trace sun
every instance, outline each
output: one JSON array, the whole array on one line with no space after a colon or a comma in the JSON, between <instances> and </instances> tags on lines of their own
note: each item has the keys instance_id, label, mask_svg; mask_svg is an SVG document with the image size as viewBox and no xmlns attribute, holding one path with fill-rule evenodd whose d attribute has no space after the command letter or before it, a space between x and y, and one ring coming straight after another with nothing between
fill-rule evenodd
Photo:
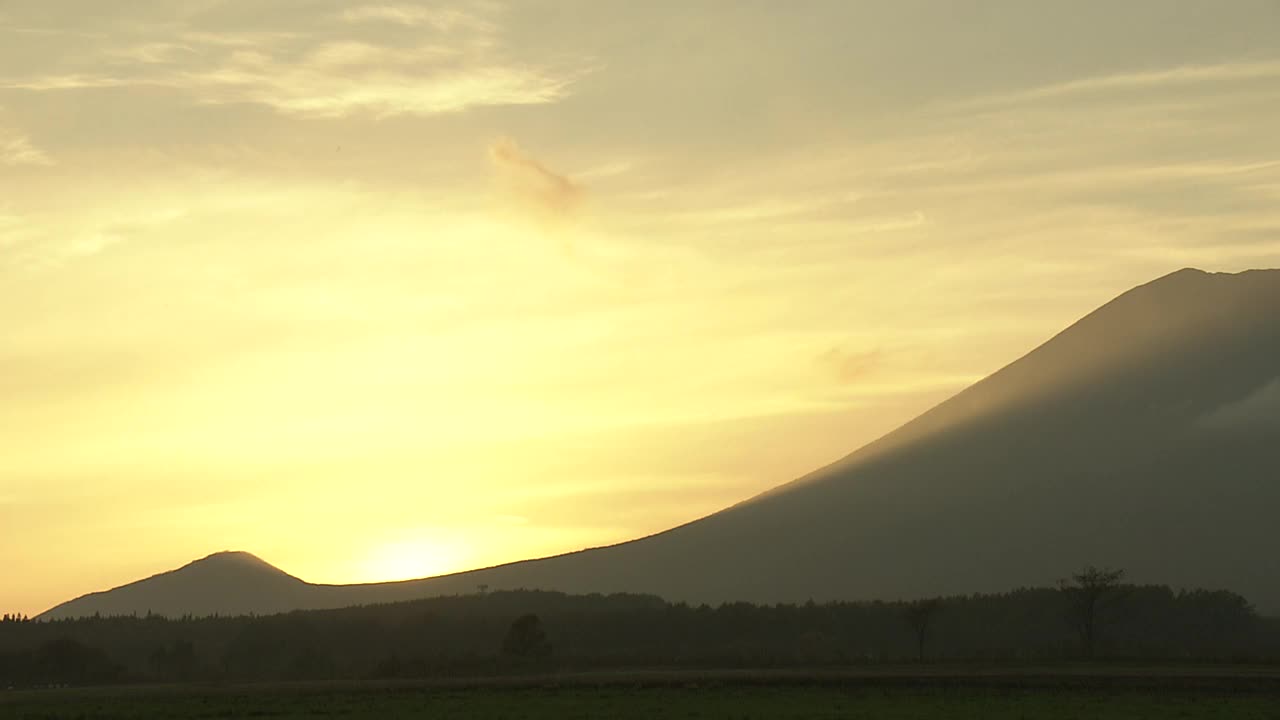
<instances>
[{"instance_id":1,"label":"sun","mask_svg":"<svg viewBox=\"0 0 1280 720\"><path fill-rule=\"evenodd\" d=\"M459 569L459 553L447 544L432 539L416 538L385 543L374 548L365 564L365 575L369 581L393 581L423 578L447 573Z\"/></svg>"}]
</instances>

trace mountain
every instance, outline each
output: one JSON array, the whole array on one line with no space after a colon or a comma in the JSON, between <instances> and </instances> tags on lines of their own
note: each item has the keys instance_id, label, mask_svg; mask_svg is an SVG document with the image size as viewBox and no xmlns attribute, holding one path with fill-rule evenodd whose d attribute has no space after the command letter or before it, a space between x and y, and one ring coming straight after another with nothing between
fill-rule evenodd
<instances>
[{"instance_id":1,"label":"mountain","mask_svg":"<svg viewBox=\"0 0 1280 720\"><path fill-rule=\"evenodd\" d=\"M219 552L174 570L103 592L91 593L53 608L40 616L52 618L101 614L105 616L152 613L171 616L192 615L232 615L283 612L307 605L311 585L276 568L247 552Z\"/></svg>"},{"instance_id":2,"label":"mountain","mask_svg":"<svg viewBox=\"0 0 1280 720\"><path fill-rule=\"evenodd\" d=\"M1273 519L1280 497L1280 270L1216 274L1187 269L1131 290L1092 313L1032 352L889 434L828 467L710 516L659 534L613 546L416 581L352 586L288 586L277 576L243 597L260 613L283 606L324 607L474 591L477 586L593 592L634 591L694 602L899 598L992 591L1051 582L1088 563L1124 568L1133 580L1240 591L1264 612L1280 612L1280 527ZM57 607L48 616L128 608L145 613L143 585L171 575L179 577L194 566ZM180 606L187 613L210 605Z\"/></svg>"}]
</instances>

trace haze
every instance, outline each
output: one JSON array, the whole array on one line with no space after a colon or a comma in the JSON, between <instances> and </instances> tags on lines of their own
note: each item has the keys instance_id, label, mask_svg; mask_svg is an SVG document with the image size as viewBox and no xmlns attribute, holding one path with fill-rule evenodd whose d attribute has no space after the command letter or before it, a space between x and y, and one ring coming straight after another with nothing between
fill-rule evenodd
<instances>
[{"instance_id":1,"label":"haze","mask_svg":"<svg viewBox=\"0 0 1280 720\"><path fill-rule=\"evenodd\" d=\"M1273 2L980 3L706 2L263 3L210 0L198 3L0 2L0 547L11 582L0 587L2 609L36 613L61 600L175 566L224 548L248 549L308 581L340 583L419 577L626 540L694 519L782 483L848 453L1003 365L1120 292L1186 265L1226 272L1280 264L1280 5Z\"/></svg>"}]
</instances>

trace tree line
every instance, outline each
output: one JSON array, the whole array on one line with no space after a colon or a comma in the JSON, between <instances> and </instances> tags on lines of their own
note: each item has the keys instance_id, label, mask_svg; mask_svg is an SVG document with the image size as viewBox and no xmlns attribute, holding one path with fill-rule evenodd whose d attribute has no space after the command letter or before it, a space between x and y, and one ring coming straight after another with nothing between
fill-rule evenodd
<instances>
[{"instance_id":1,"label":"tree line","mask_svg":"<svg viewBox=\"0 0 1280 720\"><path fill-rule=\"evenodd\" d=\"M1056 587L1025 588L1007 592L906 601L844 602L762 605L740 602L712 606L670 603L650 594L576 595L542 591L490 591L388 604L255 617L107 617L0 623L0 687L52 684L384 678L511 672L529 668L581 669L630 666L699 667L775 667L927 661L995 660L1029 662L1095 658L1188 661L1280 661L1280 622L1260 617L1242 596L1226 591L1175 591L1163 585L1122 585L1119 571L1088 568Z\"/></svg>"}]
</instances>

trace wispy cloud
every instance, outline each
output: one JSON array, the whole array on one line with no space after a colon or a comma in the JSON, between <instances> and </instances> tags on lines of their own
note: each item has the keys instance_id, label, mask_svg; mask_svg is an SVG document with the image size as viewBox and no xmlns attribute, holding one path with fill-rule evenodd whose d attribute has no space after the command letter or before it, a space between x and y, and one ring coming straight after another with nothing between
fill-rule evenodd
<instances>
[{"instance_id":1,"label":"wispy cloud","mask_svg":"<svg viewBox=\"0 0 1280 720\"><path fill-rule=\"evenodd\" d=\"M852 351L839 346L829 348L815 359L819 368L842 384L864 380L878 369L884 361L884 353L879 349Z\"/></svg>"},{"instance_id":2,"label":"wispy cloud","mask_svg":"<svg viewBox=\"0 0 1280 720\"><path fill-rule=\"evenodd\" d=\"M198 52L192 45L168 42L146 42L114 50L110 52L122 60L148 64L156 64L173 62L179 55Z\"/></svg>"},{"instance_id":3,"label":"wispy cloud","mask_svg":"<svg viewBox=\"0 0 1280 720\"><path fill-rule=\"evenodd\" d=\"M15 26L0 26L0 32L9 32L24 35L49 36L68 36L84 38L101 38L106 35L102 33L72 30L60 28L29 27Z\"/></svg>"},{"instance_id":4,"label":"wispy cloud","mask_svg":"<svg viewBox=\"0 0 1280 720\"><path fill-rule=\"evenodd\" d=\"M299 61L282 60L261 52L235 52L220 68L183 75L183 84L196 89L203 103L216 104L248 102L265 105L285 113L321 117L339 117L361 112L379 115L429 115L461 111L478 106L522 105L552 103L566 95L570 80L535 69L497 64L431 70L431 60L438 60L438 50L427 48L410 52L352 44L324 46Z\"/></svg>"},{"instance_id":5,"label":"wispy cloud","mask_svg":"<svg viewBox=\"0 0 1280 720\"><path fill-rule=\"evenodd\" d=\"M8 246L16 243L18 238L18 232L22 225L21 219L7 210L6 208L0 206L0 251Z\"/></svg>"},{"instance_id":6,"label":"wispy cloud","mask_svg":"<svg viewBox=\"0 0 1280 720\"><path fill-rule=\"evenodd\" d=\"M192 30L181 33L179 38L190 47L205 45L217 47L246 48L280 47L300 39L299 32L247 30L216 32Z\"/></svg>"},{"instance_id":7,"label":"wispy cloud","mask_svg":"<svg viewBox=\"0 0 1280 720\"><path fill-rule=\"evenodd\" d=\"M26 135L0 126L0 165L17 166L43 166L52 165L53 161L46 152L34 144Z\"/></svg>"},{"instance_id":8,"label":"wispy cloud","mask_svg":"<svg viewBox=\"0 0 1280 720\"><path fill-rule=\"evenodd\" d=\"M722 223L757 223L761 221L800 218L849 207L859 199L858 193L848 192L829 196L789 198L785 199L761 198L746 202L740 201L718 207L704 207L675 214L675 218L687 222L715 224Z\"/></svg>"},{"instance_id":9,"label":"wispy cloud","mask_svg":"<svg viewBox=\"0 0 1280 720\"><path fill-rule=\"evenodd\" d=\"M147 233L180 220L185 214L184 210L173 208L152 210L130 214L122 214L93 221L50 226L47 222L41 223L15 215L7 215L0 208L0 249L9 250L8 261L19 267L34 270L58 269L74 261L90 258L107 252L115 247L142 237Z\"/></svg>"},{"instance_id":10,"label":"wispy cloud","mask_svg":"<svg viewBox=\"0 0 1280 720\"><path fill-rule=\"evenodd\" d=\"M143 82L136 79L128 79L107 75L83 73L67 73L69 74L44 75L28 79L9 79L0 84L0 88L45 91L71 90L92 88L115 87L134 85L163 85L168 83L152 81Z\"/></svg>"},{"instance_id":11,"label":"wispy cloud","mask_svg":"<svg viewBox=\"0 0 1280 720\"><path fill-rule=\"evenodd\" d=\"M554 66L508 57L500 44L500 31L487 16L459 11L387 5L350 9L340 16L349 22L289 32L212 32L190 29L169 36L102 47L77 64L64 65L55 72L0 77L0 88L40 91L69 91L89 88L160 87L187 94L201 104L260 104L287 114L312 117L340 117L362 113L380 116L444 114L477 107L543 104L563 99L583 70L561 64ZM370 40L351 24L375 20L415 26L416 37L410 46Z\"/></svg>"},{"instance_id":12,"label":"wispy cloud","mask_svg":"<svg viewBox=\"0 0 1280 720\"><path fill-rule=\"evenodd\" d=\"M384 4L362 6L344 9L340 17L345 21L355 23L380 22L412 27L430 26L443 31L448 31L460 28L492 30L494 26L490 20L479 14L454 8L427 7L410 5Z\"/></svg>"},{"instance_id":13,"label":"wispy cloud","mask_svg":"<svg viewBox=\"0 0 1280 720\"><path fill-rule=\"evenodd\" d=\"M510 198L544 222L557 222L570 218L577 208L582 196L582 189L567 177L551 170L527 153L512 138L500 138L490 145L488 153L503 188Z\"/></svg>"},{"instance_id":14,"label":"wispy cloud","mask_svg":"<svg viewBox=\"0 0 1280 720\"><path fill-rule=\"evenodd\" d=\"M1280 61L1263 61L1181 66L1141 72L1118 73L1088 77L1007 93L978 97L960 103L958 107L969 108L1004 105L1119 91L1135 91L1147 89L1175 88L1189 85L1210 83L1220 86L1224 83L1280 80Z\"/></svg>"},{"instance_id":15,"label":"wispy cloud","mask_svg":"<svg viewBox=\"0 0 1280 720\"><path fill-rule=\"evenodd\" d=\"M181 219L186 214L182 209L171 208L162 210L156 210L106 223L81 236L64 248L64 255L69 257L94 255L148 230L167 225Z\"/></svg>"}]
</instances>

